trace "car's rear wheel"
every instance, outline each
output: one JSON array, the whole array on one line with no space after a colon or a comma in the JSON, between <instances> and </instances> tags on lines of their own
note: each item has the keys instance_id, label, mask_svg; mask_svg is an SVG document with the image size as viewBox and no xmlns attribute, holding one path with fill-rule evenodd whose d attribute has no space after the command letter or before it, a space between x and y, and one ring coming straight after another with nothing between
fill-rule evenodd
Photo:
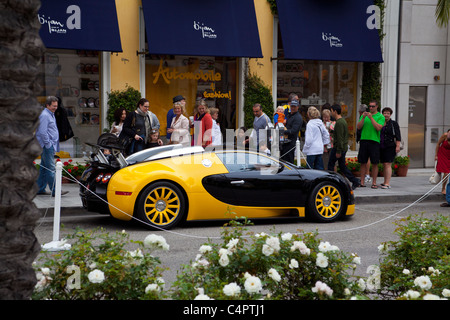
<instances>
[{"instance_id":1,"label":"car's rear wheel","mask_svg":"<svg viewBox=\"0 0 450 320\"><path fill-rule=\"evenodd\" d=\"M340 218L346 209L346 205L341 191L337 185L331 182L322 182L315 187L310 195L308 203L308 213L311 218L317 221L324 222L331 222L336 220Z\"/></svg>"},{"instance_id":2,"label":"car's rear wheel","mask_svg":"<svg viewBox=\"0 0 450 320\"><path fill-rule=\"evenodd\" d=\"M141 223L150 228L157 229L169 229L174 227L185 219L185 215L186 201L184 195L178 186L169 182L156 182L146 187L141 194L138 201L137 215Z\"/></svg>"}]
</instances>

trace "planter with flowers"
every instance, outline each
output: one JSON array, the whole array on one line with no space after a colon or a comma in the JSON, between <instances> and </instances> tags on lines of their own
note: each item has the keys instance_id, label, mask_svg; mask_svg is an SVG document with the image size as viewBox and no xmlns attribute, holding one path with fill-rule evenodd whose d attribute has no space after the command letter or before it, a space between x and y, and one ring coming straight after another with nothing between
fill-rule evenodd
<instances>
[{"instance_id":1,"label":"planter with flowers","mask_svg":"<svg viewBox=\"0 0 450 320\"><path fill-rule=\"evenodd\" d=\"M63 176L62 182L65 183L71 182L75 182L74 179L79 180L84 171L89 167L89 164L81 164L77 162L74 164L72 159L62 162L63 164L62 176ZM57 159L57 161L62 161L59 159Z\"/></svg>"},{"instance_id":2,"label":"planter with flowers","mask_svg":"<svg viewBox=\"0 0 450 320\"><path fill-rule=\"evenodd\" d=\"M360 177L360 169L361 165L360 164L358 161L357 157L353 157L351 158L346 158L346 165L348 169L352 172L354 176L359 177Z\"/></svg>"},{"instance_id":3,"label":"planter with flowers","mask_svg":"<svg viewBox=\"0 0 450 320\"><path fill-rule=\"evenodd\" d=\"M410 157L408 156L396 156L394 160L393 166L395 174L400 177L404 177L407 176L407 172L409 167L410 159Z\"/></svg>"}]
</instances>

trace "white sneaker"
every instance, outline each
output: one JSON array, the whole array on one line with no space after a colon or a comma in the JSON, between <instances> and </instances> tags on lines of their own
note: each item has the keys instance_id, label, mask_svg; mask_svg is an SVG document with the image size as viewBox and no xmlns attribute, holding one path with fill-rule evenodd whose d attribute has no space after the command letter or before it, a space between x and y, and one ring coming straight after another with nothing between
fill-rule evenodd
<instances>
[{"instance_id":1,"label":"white sneaker","mask_svg":"<svg viewBox=\"0 0 450 320\"><path fill-rule=\"evenodd\" d=\"M368 175L366 175L365 178L365 183L370 183L372 180L372 178Z\"/></svg>"}]
</instances>

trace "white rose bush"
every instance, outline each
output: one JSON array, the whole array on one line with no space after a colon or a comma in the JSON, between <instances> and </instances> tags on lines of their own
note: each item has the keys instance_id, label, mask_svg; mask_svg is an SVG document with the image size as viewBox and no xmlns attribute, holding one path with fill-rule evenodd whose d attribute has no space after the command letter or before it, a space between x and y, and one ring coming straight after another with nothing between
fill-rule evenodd
<instances>
[{"instance_id":1,"label":"white rose bush","mask_svg":"<svg viewBox=\"0 0 450 320\"><path fill-rule=\"evenodd\" d=\"M355 253L345 253L337 246L318 238L316 233L261 233L256 234L249 232L251 224L243 218L243 222L233 220L223 228L221 240L202 244L191 263L180 266L176 279L167 289L162 274L165 269L161 267L159 258L154 256L156 252L169 250L170 246L162 235L149 234L141 241L130 240L128 234L123 231L111 235L97 230L86 232L78 230L66 240L73 240L69 249L57 252L43 252L35 266L37 282L32 299L125 300L161 300L165 299L182 300L354 300L362 299L387 300L446 300L450 297L449 256L450 241L448 234L449 217L438 215L434 220L413 216L397 221L398 240L379 244L380 264L371 269L370 275L357 275L356 270L362 259Z\"/></svg>"},{"instance_id":2,"label":"white rose bush","mask_svg":"<svg viewBox=\"0 0 450 320\"><path fill-rule=\"evenodd\" d=\"M78 229L74 234L68 236L68 240L73 240L70 249L56 252L42 252L39 261L45 261L41 266L38 262L34 263L38 281L33 294L32 299L75 300L116 300L139 299L162 299L166 298L164 291L164 282L161 276L164 269L160 267L160 260L150 254L156 250L168 250L169 246L163 237L155 235L149 235L142 241L130 241L128 234L124 231L113 234L105 233L101 228L87 232ZM130 244L139 247L134 250L127 250Z\"/></svg>"},{"instance_id":3,"label":"white rose bush","mask_svg":"<svg viewBox=\"0 0 450 320\"><path fill-rule=\"evenodd\" d=\"M316 233L304 233L300 232L296 234L285 233L277 234L243 234L247 229L235 222L236 226L224 228L222 235L223 244L209 243L200 247L199 252L194 261L183 267L174 284L172 295L172 299L195 299L199 296L198 289L202 288L202 294L211 299L238 299L247 300L270 299L276 300L281 299L349 299L353 296L362 297L363 293L358 283L359 277L354 275L355 255L342 252L339 248L318 240Z\"/></svg>"},{"instance_id":4,"label":"white rose bush","mask_svg":"<svg viewBox=\"0 0 450 320\"><path fill-rule=\"evenodd\" d=\"M433 220L416 215L402 219L396 222L397 226L396 232L400 240L387 242L378 246L380 257L380 270L381 286L376 292L381 299L422 300L436 300L449 298L448 291L450 287L450 260L449 256L450 244L450 239L448 231L450 217L442 215L436 215Z\"/></svg>"}]
</instances>

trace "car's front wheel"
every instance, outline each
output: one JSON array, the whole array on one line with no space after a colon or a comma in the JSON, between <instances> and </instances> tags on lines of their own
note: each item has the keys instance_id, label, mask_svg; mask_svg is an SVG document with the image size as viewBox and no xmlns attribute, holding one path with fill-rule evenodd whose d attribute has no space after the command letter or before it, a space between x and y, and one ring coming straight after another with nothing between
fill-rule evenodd
<instances>
[{"instance_id":1,"label":"car's front wheel","mask_svg":"<svg viewBox=\"0 0 450 320\"><path fill-rule=\"evenodd\" d=\"M138 201L137 216L141 223L150 228L157 229L169 229L174 227L182 221L183 221L185 217L186 201L184 195L178 186L172 183L163 181L151 184L144 189L141 194Z\"/></svg>"},{"instance_id":2,"label":"car's front wheel","mask_svg":"<svg viewBox=\"0 0 450 320\"><path fill-rule=\"evenodd\" d=\"M317 221L324 222L331 222L336 220L340 218L346 209L346 204L343 198L342 192L340 190L334 183L330 182L321 182L315 187L310 195L308 203L308 212L311 218Z\"/></svg>"}]
</instances>

